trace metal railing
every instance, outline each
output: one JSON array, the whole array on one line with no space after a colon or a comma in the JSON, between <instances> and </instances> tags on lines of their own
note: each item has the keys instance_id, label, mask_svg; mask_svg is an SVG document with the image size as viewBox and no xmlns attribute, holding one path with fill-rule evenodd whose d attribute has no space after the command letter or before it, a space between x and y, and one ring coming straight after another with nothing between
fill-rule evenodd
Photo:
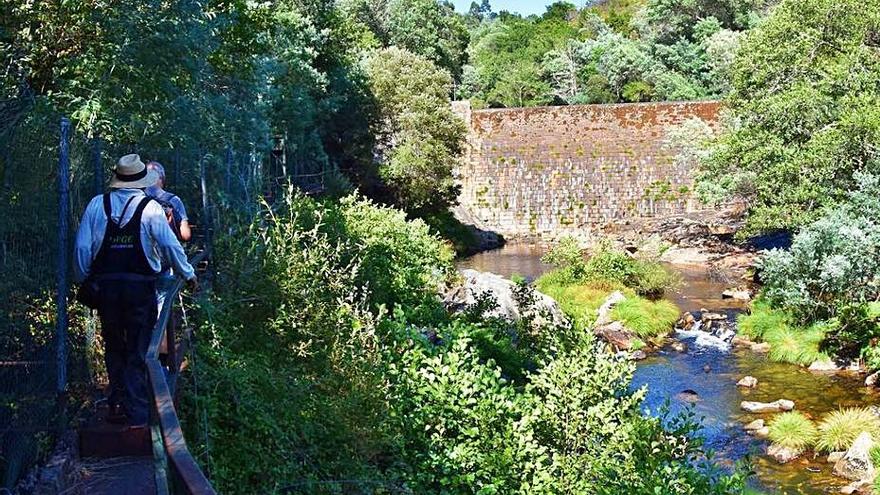
<instances>
[{"instance_id":1,"label":"metal railing","mask_svg":"<svg viewBox=\"0 0 880 495\"><path fill-rule=\"evenodd\" d=\"M214 495L216 492L188 449L175 408L172 386L180 369L181 364L175 356L173 340L168 342L170 376L159 359L161 343L167 340L168 326L175 300L185 283L179 276L167 293L146 356L146 361L151 407L150 425L153 445L153 451L156 468L156 485L158 494L180 493L188 495ZM208 252L204 251L190 259L193 265L199 264L207 258Z\"/></svg>"}]
</instances>

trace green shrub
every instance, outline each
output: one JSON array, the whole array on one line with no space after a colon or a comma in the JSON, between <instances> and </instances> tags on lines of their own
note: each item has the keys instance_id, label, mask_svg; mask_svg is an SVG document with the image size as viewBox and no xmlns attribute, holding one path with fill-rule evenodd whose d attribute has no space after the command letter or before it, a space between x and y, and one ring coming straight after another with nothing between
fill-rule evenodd
<instances>
[{"instance_id":1,"label":"green shrub","mask_svg":"<svg viewBox=\"0 0 880 495\"><path fill-rule=\"evenodd\" d=\"M880 197L880 176L857 174L859 188L848 195L848 200L827 211L821 218L806 226L795 236L790 251L772 250L761 259L761 277L764 283L763 294L772 305L788 309L801 323L836 317L842 307L855 304L866 304L880 296Z\"/></svg>"},{"instance_id":2,"label":"green shrub","mask_svg":"<svg viewBox=\"0 0 880 495\"><path fill-rule=\"evenodd\" d=\"M827 414L820 422L818 428L818 439L816 443L817 449L827 452L848 450L858 436L863 432L870 432L874 438L880 438L880 419L870 410L866 408L847 408Z\"/></svg>"},{"instance_id":3,"label":"green shrub","mask_svg":"<svg viewBox=\"0 0 880 495\"><path fill-rule=\"evenodd\" d=\"M652 298L659 298L667 290L677 287L681 279L654 260L637 259L623 251L613 248L609 242L603 241L596 245L586 260L576 240L570 237L565 237L543 257L543 261L556 267L555 273L551 276L555 283L565 285L591 283L606 284L610 286L618 285L632 289L640 295Z\"/></svg>"},{"instance_id":4,"label":"green shrub","mask_svg":"<svg viewBox=\"0 0 880 495\"><path fill-rule=\"evenodd\" d=\"M817 430L814 424L800 412L793 411L780 414L773 418L769 424L769 438L774 444L800 451L810 448L815 443L817 435Z\"/></svg>"},{"instance_id":5,"label":"green shrub","mask_svg":"<svg viewBox=\"0 0 880 495\"><path fill-rule=\"evenodd\" d=\"M645 392L628 387L634 365L600 349L589 332L581 332L576 339L560 338L561 329L547 327L525 339L518 324L500 319L481 319L473 311L456 318L432 309L436 304L435 284L444 277L449 257L421 222L406 222L401 213L351 198L331 204L297 196L273 212L267 212L247 226L235 226L217 240L217 291L203 306L198 361L199 396L184 396L185 425L199 425L204 413L209 421L212 479L223 493L274 492L293 485L298 493L523 493L619 493L622 486L644 487L640 492L735 494L742 478L711 475L694 464L705 456L691 426L663 427L670 421L643 417L640 406ZM200 434L189 431L194 450L206 447ZM521 284L514 297L527 301L529 288Z\"/></svg>"}]
</instances>

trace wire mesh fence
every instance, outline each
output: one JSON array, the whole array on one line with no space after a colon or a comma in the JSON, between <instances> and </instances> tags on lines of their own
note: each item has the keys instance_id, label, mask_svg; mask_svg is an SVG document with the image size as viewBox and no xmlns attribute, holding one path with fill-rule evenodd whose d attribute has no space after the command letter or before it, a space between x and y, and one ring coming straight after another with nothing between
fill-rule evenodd
<instances>
[{"instance_id":1,"label":"wire mesh fence","mask_svg":"<svg viewBox=\"0 0 880 495\"><path fill-rule=\"evenodd\" d=\"M136 151L144 159L162 162L166 172L166 189L180 196L188 211L196 245L210 242L214 228L224 228L219 213L232 211L245 215L255 215L264 201L271 201L289 180L308 192L320 192L332 171L323 166L317 168L292 160L296 166L287 171L288 158L295 154L278 138L273 146L180 144L173 146L137 143L119 143L83 134L64 117L48 109L38 107L25 93L17 98L0 102L0 232L0 486L11 490L21 476L48 453L59 434L87 414L104 375L97 317L73 301L71 261L75 231L84 209L93 196L103 193L118 157Z\"/></svg>"}]
</instances>

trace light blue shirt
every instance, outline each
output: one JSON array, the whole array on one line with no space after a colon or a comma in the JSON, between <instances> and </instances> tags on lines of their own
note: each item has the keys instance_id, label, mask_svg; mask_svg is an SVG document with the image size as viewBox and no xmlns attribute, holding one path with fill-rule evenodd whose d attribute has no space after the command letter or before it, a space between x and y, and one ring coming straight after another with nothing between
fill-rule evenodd
<instances>
[{"instance_id":1,"label":"light blue shirt","mask_svg":"<svg viewBox=\"0 0 880 495\"><path fill-rule=\"evenodd\" d=\"M185 279L190 280L195 278L195 271L188 261L182 246L168 224L163 208L156 201L151 201L143 211L140 229L140 238L148 262L156 273L162 272L163 260L167 261L167 266L173 267L174 271ZM88 274L92 263L100 250L107 224L103 203L103 196L99 195L93 198L87 206L78 229L75 246L74 277L80 283ZM131 219L141 198L146 197L141 189L116 189L110 192L111 206L111 218L123 226ZM130 198L135 198L125 213L124 218L120 218L123 208Z\"/></svg>"}]
</instances>

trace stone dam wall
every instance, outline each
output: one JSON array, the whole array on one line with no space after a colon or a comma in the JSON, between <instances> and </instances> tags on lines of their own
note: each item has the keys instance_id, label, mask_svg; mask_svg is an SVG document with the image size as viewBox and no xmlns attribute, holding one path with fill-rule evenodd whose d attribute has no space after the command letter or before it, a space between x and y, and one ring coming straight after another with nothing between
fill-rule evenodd
<instances>
[{"instance_id":1,"label":"stone dam wall","mask_svg":"<svg viewBox=\"0 0 880 495\"><path fill-rule=\"evenodd\" d=\"M702 208L693 196L694 164L676 158L680 152L668 140L669 131L690 119L699 118L713 127L717 126L720 103L711 101L569 106L508 109L471 110L468 102L454 102L454 108L469 126L464 160L456 173L462 189L456 214L464 222L505 236L549 240L565 235L574 235L582 238L642 219L667 217L697 212Z\"/></svg>"}]
</instances>

